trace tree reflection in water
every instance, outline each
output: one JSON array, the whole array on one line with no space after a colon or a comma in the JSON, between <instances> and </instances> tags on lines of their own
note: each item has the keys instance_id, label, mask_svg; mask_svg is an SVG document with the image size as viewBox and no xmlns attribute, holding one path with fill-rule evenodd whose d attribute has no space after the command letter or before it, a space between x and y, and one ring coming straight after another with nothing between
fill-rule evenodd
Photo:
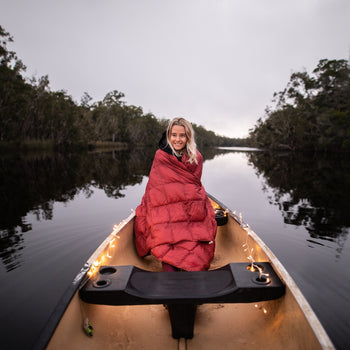
<instances>
[{"instance_id":1,"label":"tree reflection in water","mask_svg":"<svg viewBox=\"0 0 350 350\"><path fill-rule=\"evenodd\" d=\"M257 175L263 177L263 190L270 193L269 200L271 204L277 205L283 216L285 223L305 227L311 236L310 242L317 244L329 240L338 243L338 254L346 240L350 223L350 164L345 157L338 156L318 156L299 153L295 154L291 153L254 152L248 155L249 163L255 168Z\"/></svg>"},{"instance_id":2,"label":"tree reflection in water","mask_svg":"<svg viewBox=\"0 0 350 350\"><path fill-rule=\"evenodd\" d=\"M23 248L23 233L31 230L31 226L25 222L25 216L29 213L34 214L38 220L52 220L54 202L67 202L73 199L78 194L82 193L88 198L93 192L93 188L103 189L107 196L116 198L124 196L121 192L127 185L131 185L141 182L143 176L149 171L153 153L146 150L137 150L130 152L122 151L64 154L56 153L52 155L22 155L0 157L0 210L1 214L0 225L0 257L8 271L14 269L21 264L20 252Z\"/></svg>"},{"instance_id":3,"label":"tree reflection in water","mask_svg":"<svg viewBox=\"0 0 350 350\"><path fill-rule=\"evenodd\" d=\"M11 155L0 157L0 258L8 272L22 265L21 252L24 247L23 234L31 230L31 224L26 222L26 216L30 213L34 215L38 221L45 220L52 220L54 202L71 202L79 193L89 198L96 188L103 190L108 197L119 198L125 195L121 192L128 186L141 183L144 176L148 176L154 155L155 149L144 148L131 150L85 153L38 155ZM282 213L285 223L305 227L310 235L309 241L313 244L324 244L328 241L336 242L339 255L347 237L350 220L348 213L350 212L350 163L343 157L320 157L288 153L250 152L247 156L250 164L255 168L257 175L263 178L263 189L269 196L270 203L277 206ZM207 160L227 151L211 149L202 151L205 160Z\"/></svg>"},{"instance_id":4,"label":"tree reflection in water","mask_svg":"<svg viewBox=\"0 0 350 350\"><path fill-rule=\"evenodd\" d=\"M153 160L155 149L149 148L127 150L114 150L106 152L98 152L63 154L59 153L51 154L21 154L1 156L0 158L0 257L7 271L11 271L21 265L21 251L24 247L23 234L32 229L31 224L26 223L26 215L30 213L34 215L38 221L45 220L52 220L54 202L60 202L67 203L75 198L79 194L83 194L87 199L91 196L96 188L103 190L108 197L119 198L125 196L122 192L126 187L141 183L144 176L148 176ZM217 154L226 151L212 149L202 152L205 159L213 158Z\"/></svg>"}]
</instances>

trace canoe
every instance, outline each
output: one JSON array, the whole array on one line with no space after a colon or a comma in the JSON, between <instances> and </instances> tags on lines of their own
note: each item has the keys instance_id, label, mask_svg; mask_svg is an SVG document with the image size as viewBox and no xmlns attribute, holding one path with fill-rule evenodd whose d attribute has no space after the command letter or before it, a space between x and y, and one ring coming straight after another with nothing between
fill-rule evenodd
<instances>
[{"instance_id":1,"label":"canoe","mask_svg":"<svg viewBox=\"0 0 350 350\"><path fill-rule=\"evenodd\" d=\"M208 271L190 272L162 272L160 262L151 256L142 259L136 253L133 237L134 212L121 222L96 250L75 278L55 310L36 344L36 348L59 349L241 349L335 349L317 317L291 277L273 253L251 228L241 218L212 196L208 195L216 214L218 226L215 244L215 256Z\"/></svg>"}]
</instances>

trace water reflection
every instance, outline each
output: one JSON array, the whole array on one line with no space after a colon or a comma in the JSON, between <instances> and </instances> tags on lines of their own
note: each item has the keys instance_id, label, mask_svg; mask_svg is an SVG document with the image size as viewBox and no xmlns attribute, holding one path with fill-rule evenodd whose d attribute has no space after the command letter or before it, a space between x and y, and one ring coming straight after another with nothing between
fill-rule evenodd
<instances>
[{"instance_id":1,"label":"water reflection","mask_svg":"<svg viewBox=\"0 0 350 350\"><path fill-rule=\"evenodd\" d=\"M126 186L141 183L143 177L149 174L155 150L146 148L127 151L118 151L87 153L40 155L10 155L0 158L0 257L7 271L11 271L21 265L21 252L24 247L23 235L33 228L24 219L29 212L39 221L52 219L54 203L72 201L76 195L82 194L87 198L92 195L94 188L102 189L108 197L118 198L124 196L122 192ZM343 158L310 157L299 154L273 154L265 152L246 153L249 161L263 181L263 188L269 195L270 204L277 205L283 216L285 223L305 227L310 235L309 243L314 244L326 244L329 240L337 243L339 255L348 235L350 204L348 200L350 196L350 164ZM222 153L231 152L224 149L201 150L206 161Z\"/></svg>"},{"instance_id":2,"label":"water reflection","mask_svg":"<svg viewBox=\"0 0 350 350\"><path fill-rule=\"evenodd\" d=\"M24 247L23 234L31 230L32 226L25 221L26 215L30 213L35 216L38 221L45 220L52 220L53 214L53 206L56 201L65 203L74 199L79 194L83 194L87 199L92 195L94 188L102 189L108 197L119 198L125 196L122 192L125 187L141 183L143 177L149 174L154 155L155 149L145 148L139 149L103 152L64 154L57 153L53 154L21 154L0 156L0 257L7 271L11 271L21 265L21 252ZM211 149L202 152L205 159L212 159L216 154L228 151Z\"/></svg>"},{"instance_id":3,"label":"water reflection","mask_svg":"<svg viewBox=\"0 0 350 350\"><path fill-rule=\"evenodd\" d=\"M42 155L21 155L2 157L0 161L0 181L1 185L0 192L0 210L1 214L0 225L0 257L8 271L14 269L20 265L20 255L23 248L23 234L31 229L31 225L25 222L25 216L29 213L33 213L38 221L52 219L54 202L67 202L73 199L77 194L82 193L87 197L91 196L93 186L104 190L108 196L116 198L123 196L121 192L127 185L139 183L147 172L151 161L151 153L143 150L136 152L115 152L90 154L86 153Z\"/></svg>"},{"instance_id":4,"label":"water reflection","mask_svg":"<svg viewBox=\"0 0 350 350\"><path fill-rule=\"evenodd\" d=\"M277 205L283 216L285 223L305 227L311 236L309 242L316 244L325 244L330 240L338 243L338 252L345 243L350 225L350 201L350 165L346 158L340 157L312 156L301 154L282 153L278 154L266 152L249 153L249 162L256 170L257 175L263 177L263 189L268 193L273 193L268 197L271 204Z\"/></svg>"}]
</instances>

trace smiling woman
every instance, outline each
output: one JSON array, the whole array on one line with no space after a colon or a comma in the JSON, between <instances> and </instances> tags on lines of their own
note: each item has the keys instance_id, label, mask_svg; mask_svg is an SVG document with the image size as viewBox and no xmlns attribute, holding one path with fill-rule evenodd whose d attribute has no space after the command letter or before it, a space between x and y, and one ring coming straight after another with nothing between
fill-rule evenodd
<instances>
[{"instance_id":1,"label":"smiling woman","mask_svg":"<svg viewBox=\"0 0 350 350\"><path fill-rule=\"evenodd\" d=\"M136 209L135 232L136 247L139 255L143 257L151 254L163 263L163 269L174 271L178 269L192 271L207 270L214 255L214 243L216 228L215 215L204 188L201 183L203 157L196 148L193 129L190 123L183 118L175 118L169 124L160 144L160 149L156 152L145 193L140 204Z\"/></svg>"},{"instance_id":2,"label":"smiling woman","mask_svg":"<svg viewBox=\"0 0 350 350\"><path fill-rule=\"evenodd\" d=\"M176 151L181 152L184 148L186 145L187 139L185 131L185 128L182 126L174 125L171 131L170 138L170 143L172 146Z\"/></svg>"},{"instance_id":3,"label":"smiling woman","mask_svg":"<svg viewBox=\"0 0 350 350\"><path fill-rule=\"evenodd\" d=\"M167 128L166 135L166 141L173 153L179 158L185 153L188 155L190 163L195 162L197 165L197 158L195 136L194 130L192 126L186 119L182 118L174 118L169 124Z\"/></svg>"}]
</instances>

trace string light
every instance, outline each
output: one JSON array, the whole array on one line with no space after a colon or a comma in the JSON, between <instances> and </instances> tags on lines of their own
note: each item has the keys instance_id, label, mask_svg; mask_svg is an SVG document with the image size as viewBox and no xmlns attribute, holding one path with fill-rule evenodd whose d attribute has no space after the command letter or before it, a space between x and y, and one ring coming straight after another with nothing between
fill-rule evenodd
<instances>
[{"instance_id":1,"label":"string light","mask_svg":"<svg viewBox=\"0 0 350 350\"><path fill-rule=\"evenodd\" d=\"M107 252L107 256L108 258L112 258L112 254L111 256L110 251L111 248L115 248L115 244L113 244L115 240L115 238L113 238L109 243ZM120 238L118 235L117 237L120 239Z\"/></svg>"},{"instance_id":2,"label":"string light","mask_svg":"<svg viewBox=\"0 0 350 350\"><path fill-rule=\"evenodd\" d=\"M245 228L247 234L246 236L246 240L242 245L244 252L248 252L249 254L247 257L250 263L249 267L246 268L253 272L257 270L259 271L259 275L257 279L257 280L263 282L269 282L269 274L265 273L263 273L263 268L257 264L256 265L255 260L253 256L254 248L250 248L249 245L248 241L249 237L248 224L244 224L244 228ZM267 309L264 307L259 307L259 305L254 303L254 307L259 309L263 311L264 315L268 313ZM243 223L242 219L242 215L240 212L239 216L240 222L243 227Z\"/></svg>"},{"instance_id":3,"label":"string light","mask_svg":"<svg viewBox=\"0 0 350 350\"><path fill-rule=\"evenodd\" d=\"M247 256L247 258L250 262L250 266L248 269L253 272L254 272L257 270L259 271L259 275L258 280L261 281L268 281L269 274L265 273L263 273L263 269L259 265L255 263L255 260L253 256L254 249L252 248L250 249L248 241L249 232L247 231L246 239L245 243L241 246L244 248L244 252L249 252L249 256Z\"/></svg>"},{"instance_id":4,"label":"string light","mask_svg":"<svg viewBox=\"0 0 350 350\"><path fill-rule=\"evenodd\" d=\"M260 310L262 310L263 313L266 314L268 313L268 311L265 307L261 306L260 305L260 308L258 304L254 304L254 307Z\"/></svg>"},{"instance_id":5,"label":"string light","mask_svg":"<svg viewBox=\"0 0 350 350\"><path fill-rule=\"evenodd\" d=\"M90 270L88 271L88 275L91 277L93 275L97 272L99 266L100 266L105 262L106 256L104 255L103 254L100 258L95 260L91 266Z\"/></svg>"},{"instance_id":6,"label":"string light","mask_svg":"<svg viewBox=\"0 0 350 350\"><path fill-rule=\"evenodd\" d=\"M112 238L108 244L106 251L106 255L102 255L97 258L92 264L88 272L87 273L90 277L93 276L101 265L105 264L106 258L110 259L113 257L112 252L113 248L115 248L116 238L120 239L119 233L124 226L128 223L128 220L123 219L118 225L113 225L113 230L110 234L114 236L114 238ZM133 209L130 210L134 213Z\"/></svg>"}]
</instances>

